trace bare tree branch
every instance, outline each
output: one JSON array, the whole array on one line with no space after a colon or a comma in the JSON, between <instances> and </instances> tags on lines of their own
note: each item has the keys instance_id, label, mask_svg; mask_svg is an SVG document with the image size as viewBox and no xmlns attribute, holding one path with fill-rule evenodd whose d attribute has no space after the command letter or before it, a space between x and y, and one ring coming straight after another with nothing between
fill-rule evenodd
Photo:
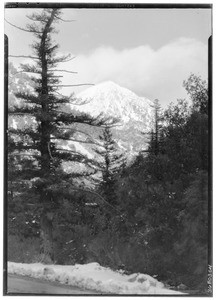
<instances>
[{"instance_id":1,"label":"bare tree branch","mask_svg":"<svg viewBox=\"0 0 216 300\"><path fill-rule=\"evenodd\" d=\"M64 77L61 75L48 75L48 77L60 78Z\"/></svg>"},{"instance_id":2,"label":"bare tree branch","mask_svg":"<svg viewBox=\"0 0 216 300\"><path fill-rule=\"evenodd\" d=\"M73 22L77 20L65 20L57 16L55 16L55 18L60 20L64 22Z\"/></svg>"},{"instance_id":3,"label":"bare tree branch","mask_svg":"<svg viewBox=\"0 0 216 300\"><path fill-rule=\"evenodd\" d=\"M31 33L33 32L41 34L43 32L38 31L34 31L28 30L24 28L22 28L11 23L5 19L3 20L7 21L5 22L12 26L20 30Z\"/></svg>"},{"instance_id":4,"label":"bare tree branch","mask_svg":"<svg viewBox=\"0 0 216 300\"><path fill-rule=\"evenodd\" d=\"M17 115L34 115L34 113L26 112L21 112L9 111L8 114Z\"/></svg>"},{"instance_id":5,"label":"bare tree branch","mask_svg":"<svg viewBox=\"0 0 216 300\"><path fill-rule=\"evenodd\" d=\"M28 73L41 74L41 72L27 71L18 71L18 72L11 74L14 75L22 73Z\"/></svg>"},{"instance_id":6,"label":"bare tree branch","mask_svg":"<svg viewBox=\"0 0 216 300\"><path fill-rule=\"evenodd\" d=\"M36 157L40 157L40 155L27 153L8 153L8 156L29 156Z\"/></svg>"},{"instance_id":7,"label":"bare tree branch","mask_svg":"<svg viewBox=\"0 0 216 300\"><path fill-rule=\"evenodd\" d=\"M22 58L20 57L25 58L38 59L40 59L38 57L28 56L22 55L16 56L18 55L9 55L9 57Z\"/></svg>"},{"instance_id":8,"label":"bare tree branch","mask_svg":"<svg viewBox=\"0 0 216 300\"><path fill-rule=\"evenodd\" d=\"M53 69L55 70L51 69L50 69L53 73L54 71L61 72L65 72L74 74L78 74L78 72L71 71L63 70Z\"/></svg>"},{"instance_id":9,"label":"bare tree branch","mask_svg":"<svg viewBox=\"0 0 216 300\"><path fill-rule=\"evenodd\" d=\"M87 83L85 84L81 84L67 85L53 85L53 87L66 87L79 86L84 86L88 85L93 86L94 84Z\"/></svg>"},{"instance_id":10,"label":"bare tree branch","mask_svg":"<svg viewBox=\"0 0 216 300\"><path fill-rule=\"evenodd\" d=\"M36 72L38 71L26 71L22 70L20 71L19 71L15 73L12 74L14 75L22 73L30 73L37 74L41 74L41 71ZM61 75L48 75L48 77L64 77Z\"/></svg>"}]
</instances>

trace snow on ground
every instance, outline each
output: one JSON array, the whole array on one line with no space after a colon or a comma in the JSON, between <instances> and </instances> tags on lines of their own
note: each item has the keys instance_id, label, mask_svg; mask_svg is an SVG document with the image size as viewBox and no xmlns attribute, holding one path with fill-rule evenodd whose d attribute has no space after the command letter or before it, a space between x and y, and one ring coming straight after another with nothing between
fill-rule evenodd
<instances>
[{"instance_id":1,"label":"snow on ground","mask_svg":"<svg viewBox=\"0 0 216 300\"><path fill-rule=\"evenodd\" d=\"M145 274L137 273L129 275L125 275L122 271L115 271L101 266L97 263L92 263L81 265L79 264L67 266L59 265L45 265L40 263L30 264L8 262L8 273L12 274L16 274L54 281L61 283L79 287L81 288L93 290L107 294L155 294L159 295L170 294L181 294L183 293L167 289L166 289L163 284L152 277Z\"/></svg>"}]
</instances>

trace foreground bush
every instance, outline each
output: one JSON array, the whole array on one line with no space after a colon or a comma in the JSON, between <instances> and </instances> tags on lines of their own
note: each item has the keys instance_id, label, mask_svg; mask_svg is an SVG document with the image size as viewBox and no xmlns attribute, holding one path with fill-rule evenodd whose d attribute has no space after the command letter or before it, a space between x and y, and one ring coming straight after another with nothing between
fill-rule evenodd
<instances>
[{"instance_id":1,"label":"foreground bush","mask_svg":"<svg viewBox=\"0 0 216 300\"><path fill-rule=\"evenodd\" d=\"M34 263L39 261L41 259L39 258L40 252L40 243L39 238L33 237L35 238L23 238L19 236L15 235L9 235L8 238L8 261L18 262L23 263Z\"/></svg>"}]
</instances>

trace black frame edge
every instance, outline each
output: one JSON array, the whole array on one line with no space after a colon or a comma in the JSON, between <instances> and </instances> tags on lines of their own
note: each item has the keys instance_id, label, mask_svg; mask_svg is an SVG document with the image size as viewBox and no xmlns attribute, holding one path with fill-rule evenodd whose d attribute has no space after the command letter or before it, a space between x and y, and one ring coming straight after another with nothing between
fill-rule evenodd
<instances>
[{"instance_id":1,"label":"black frame edge","mask_svg":"<svg viewBox=\"0 0 216 300\"><path fill-rule=\"evenodd\" d=\"M7 141L8 120L8 38L6 34L4 36L4 202L3 209L4 213L3 220L3 246L4 244L3 251L3 295L7 295L7 249L8 251L7 244L7 192L8 173L7 156L7 145L8 139Z\"/></svg>"}]
</instances>

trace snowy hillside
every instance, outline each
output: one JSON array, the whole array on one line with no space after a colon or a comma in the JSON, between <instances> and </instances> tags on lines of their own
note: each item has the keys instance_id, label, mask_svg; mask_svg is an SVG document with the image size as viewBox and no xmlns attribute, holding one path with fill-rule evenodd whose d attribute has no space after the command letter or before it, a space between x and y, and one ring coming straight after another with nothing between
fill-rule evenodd
<instances>
[{"instance_id":1,"label":"snowy hillside","mask_svg":"<svg viewBox=\"0 0 216 300\"><path fill-rule=\"evenodd\" d=\"M15 274L24 275L36 278L44 279L70 285L92 290L92 294L94 294L94 290L106 294L146 294L152 294L163 295L167 294L174 295L183 293L165 288L163 284L149 275L137 273L129 275L125 275L120 271L114 271L108 268L104 268L97 263L91 263L83 265L78 264L69 266L57 265L44 265L40 263L31 264L27 264L8 262L8 274Z\"/></svg>"}]
</instances>

